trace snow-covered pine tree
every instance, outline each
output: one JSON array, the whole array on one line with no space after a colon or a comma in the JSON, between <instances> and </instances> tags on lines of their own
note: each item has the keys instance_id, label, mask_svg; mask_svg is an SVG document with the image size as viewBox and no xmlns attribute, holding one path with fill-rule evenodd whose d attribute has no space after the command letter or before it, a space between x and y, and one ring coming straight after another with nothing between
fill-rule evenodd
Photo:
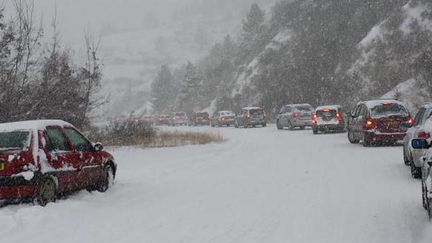
<instances>
[{"instance_id":1,"label":"snow-covered pine tree","mask_svg":"<svg viewBox=\"0 0 432 243\"><path fill-rule=\"evenodd\" d=\"M171 110L174 101L176 96L173 89L174 88L173 79L174 79L170 69L167 65L163 65L158 73L156 78L153 82L151 86L151 93L154 112L165 113Z\"/></svg>"}]
</instances>

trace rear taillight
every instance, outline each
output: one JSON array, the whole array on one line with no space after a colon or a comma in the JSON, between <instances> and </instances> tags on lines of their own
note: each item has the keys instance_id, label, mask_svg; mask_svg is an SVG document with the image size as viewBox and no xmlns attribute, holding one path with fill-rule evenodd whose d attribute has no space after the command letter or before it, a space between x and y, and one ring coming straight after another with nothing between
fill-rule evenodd
<instances>
[{"instance_id":1,"label":"rear taillight","mask_svg":"<svg viewBox=\"0 0 432 243\"><path fill-rule=\"evenodd\" d=\"M338 121L342 121L343 119L342 115L338 112L336 115L336 117Z\"/></svg>"},{"instance_id":2,"label":"rear taillight","mask_svg":"<svg viewBox=\"0 0 432 243\"><path fill-rule=\"evenodd\" d=\"M317 124L317 117L316 113L313 113L311 119L313 124Z\"/></svg>"},{"instance_id":3,"label":"rear taillight","mask_svg":"<svg viewBox=\"0 0 432 243\"><path fill-rule=\"evenodd\" d=\"M300 113L298 112L294 112L293 115L295 117L299 117L300 115Z\"/></svg>"},{"instance_id":4,"label":"rear taillight","mask_svg":"<svg viewBox=\"0 0 432 243\"><path fill-rule=\"evenodd\" d=\"M415 123L415 119L410 117L407 123L409 124L407 125L413 126Z\"/></svg>"},{"instance_id":5,"label":"rear taillight","mask_svg":"<svg viewBox=\"0 0 432 243\"><path fill-rule=\"evenodd\" d=\"M374 119L368 118L367 118L365 122L365 128L368 129L372 129L376 127L376 121Z\"/></svg>"},{"instance_id":6,"label":"rear taillight","mask_svg":"<svg viewBox=\"0 0 432 243\"><path fill-rule=\"evenodd\" d=\"M421 139L429 139L431 137L430 133L429 133L425 131L419 131L417 135L418 138Z\"/></svg>"}]
</instances>

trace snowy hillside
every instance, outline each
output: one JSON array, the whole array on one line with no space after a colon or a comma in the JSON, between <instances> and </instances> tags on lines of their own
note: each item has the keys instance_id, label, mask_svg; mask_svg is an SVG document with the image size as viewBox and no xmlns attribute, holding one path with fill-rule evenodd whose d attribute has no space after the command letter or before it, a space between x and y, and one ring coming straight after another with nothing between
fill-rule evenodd
<instances>
[{"instance_id":1,"label":"snowy hillside","mask_svg":"<svg viewBox=\"0 0 432 243\"><path fill-rule=\"evenodd\" d=\"M149 102L150 86L161 66L166 64L174 68L184 65L189 61L195 62L204 56L215 42L222 40L228 34L235 35L238 31L242 17L253 1L248 0L203 2L190 0L178 5L171 16L158 21L158 25L153 28L139 29L107 35L103 37L101 44L101 52L104 65L104 82L103 93L109 95L109 103L98 113L105 117L116 116L120 114L128 114L133 111L144 112L150 108ZM260 3L268 8L274 0L261 0ZM225 12L229 8L229 15L221 15L220 12ZM205 15L206 11L210 13Z\"/></svg>"}]
</instances>

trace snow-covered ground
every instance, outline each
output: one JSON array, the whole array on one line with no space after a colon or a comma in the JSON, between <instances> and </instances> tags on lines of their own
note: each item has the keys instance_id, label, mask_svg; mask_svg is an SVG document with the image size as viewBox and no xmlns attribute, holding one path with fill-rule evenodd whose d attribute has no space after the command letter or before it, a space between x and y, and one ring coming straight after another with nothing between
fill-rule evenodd
<instances>
[{"instance_id":1,"label":"snow-covered ground","mask_svg":"<svg viewBox=\"0 0 432 243\"><path fill-rule=\"evenodd\" d=\"M432 228L421 206L421 190L419 182L412 179L407 168L402 164L402 147L364 148L360 145L348 144L345 134L320 135L314 136L311 131L278 131L273 127L251 129L222 129L198 128L202 130L220 131L229 141L221 144L150 150L123 148L114 151L119 167L117 184L106 194L82 192L44 208L30 205L9 206L0 209L0 242L60 242L64 243L87 242L91 243L128 242L198 242L243 242L247 243L260 242L328 242L333 243L362 242L432 242Z\"/></svg>"}]
</instances>

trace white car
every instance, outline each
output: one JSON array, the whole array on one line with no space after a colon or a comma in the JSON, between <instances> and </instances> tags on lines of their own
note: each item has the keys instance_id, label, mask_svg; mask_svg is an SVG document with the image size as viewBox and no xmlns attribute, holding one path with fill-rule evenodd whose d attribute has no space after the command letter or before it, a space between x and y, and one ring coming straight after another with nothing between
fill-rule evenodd
<instances>
[{"instance_id":1,"label":"white car","mask_svg":"<svg viewBox=\"0 0 432 243\"><path fill-rule=\"evenodd\" d=\"M412 139L426 139L430 138L430 132L432 132L432 129L427 129L425 126L432 128L432 124L428 124L430 119L432 115L432 104L427 104L421 107L415 117L413 122L413 126L408 129L403 141L403 157L405 165L410 166L411 170L411 173L414 178L421 178L421 170L423 166L423 162L421 158L426 150L424 149L414 149L411 145Z\"/></svg>"},{"instance_id":2,"label":"white car","mask_svg":"<svg viewBox=\"0 0 432 243\"><path fill-rule=\"evenodd\" d=\"M422 200L424 209L427 210L429 218L432 219L432 162L432 158L431 139L412 139L411 144L414 150L427 150L421 158L424 163L422 169L422 177L421 175L422 181Z\"/></svg>"}]
</instances>

